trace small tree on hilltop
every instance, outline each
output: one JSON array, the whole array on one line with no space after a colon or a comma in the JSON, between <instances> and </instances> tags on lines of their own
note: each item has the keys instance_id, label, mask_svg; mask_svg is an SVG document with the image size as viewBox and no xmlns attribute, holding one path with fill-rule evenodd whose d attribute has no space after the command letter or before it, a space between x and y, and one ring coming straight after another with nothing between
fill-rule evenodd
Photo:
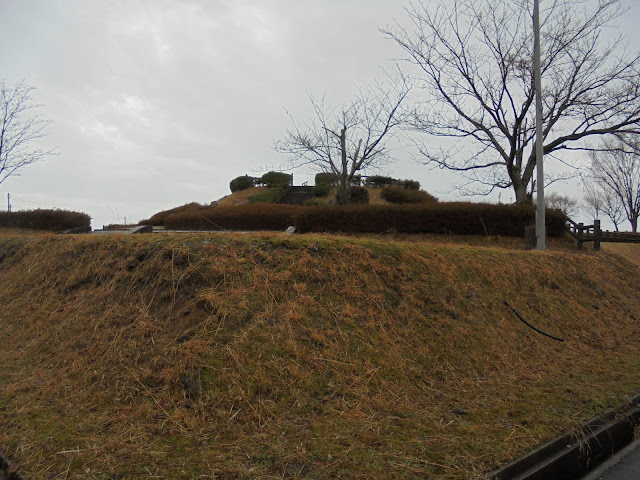
<instances>
[{"instance_id":1,"label":"small tree on hilltop","mask_svg":"<svg viewBox=\"0 0 640 480\"><path fill-rule=\"evenodd\" d=\"M552 192L545 195L545 206L549 208L559 209L568 217L572 217L576 215L580 210L579 204L577 200L567 195L563 195L555 192Z\"/></svg>"},{"instance_id":2,"label":"small tree on hilltop","mask_svg":"<svg viewBox=\"0 0 640 480\"><path fill-rule=\"evenodd\" d=\"M298 126L292 117L293 129L289 130L284 138L275 144L275 150L289 155L293 166L311 165L322 171L335 174L338 178L339 191L337 196L338 202L350 203L349 188L357 173L365 169L374 169L386 164L390 161L385 141L392 135L395 128L402 123L400 108L411 88L404 79L387 86L377 85L376 89L369 91L360 91L354 100L337 108L332 108L325 105L324 98L319 102L309 97L314 114L309 123L303 126Z\"/></svg>"}]
</instances>

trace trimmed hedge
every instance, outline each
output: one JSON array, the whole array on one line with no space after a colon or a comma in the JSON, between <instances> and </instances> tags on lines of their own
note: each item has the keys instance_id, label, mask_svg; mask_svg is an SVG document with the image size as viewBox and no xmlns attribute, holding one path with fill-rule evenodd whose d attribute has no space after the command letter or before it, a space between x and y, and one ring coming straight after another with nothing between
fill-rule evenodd
<instances>
[{"instance_id":1,"label":"trimmed hedge","mask_svg":"<svg viewBox=\"0 0 640 480\"><path fill-rule=\"evenodd\" d=\"M382 233L393 231L401 233L417 233L495 235L523 237L526 226L531 225L535 222L535 207L531 205L510 205L453 202L449 203L432 203L417 205L362 206L328 207L318 207L305 209L296 214L294 225L299 233L313 232ZM566 231L565 216L560 210L546 210L547 235L556 236Z\"/></svg>"},{"instance_id":2,"label":"trimmed hedge","mask_svg":"<svg viewBox=\"0 0 640 480\"><path fill-rule=\"evenodd\" d=\"M413 190L419 190L420 188L420 184L419 182L415 180L406 179L404 180L399 180L396 184L404 189Z\"/></svg>"},{"instance_id":3,"label":"trimmed hedge","mask_svg":"<svg viewBox=\"0 0 640 480\"><path fill-rule=\"evenodd\" d=\"M391 177L376 175L367 177L365 184L367 187L378 188L384 187L389 185L393 185L397 180Z\"/></svg>"},{"instance_id":4,"label":"trimmed hedge","mask_svg":"<svg viewBox=\"0 0 640 480\"><path fill-rule=\"evenodd\" d=\"M279 187L286 188L290 186L292 178L290 174L280 172L270 171L262 176L258 182L270 188L274 188Z\"/></svg>"},{"instance_id":5,"label":"trimmed hedge","mask_svg":"<svg viewBox=\"0 0 640 480\"><path fill-rule=\"evenodd\" d=\"M315 175L315 185L323 184L327 184L331 186L335 186L339 184L341 178L336 174L328 172L322 172Z\"/></svg>"},{"instance_id":6,"label":"trimmed hedge","mask_svg":"<svg viewBox=\"0 0 640 480\"><path fill-rule=\"evenodd\" d=\"M85 213L55 209L38 209L33 210L10 212L0 212L0 227L7 228L19 228L52 231L61 231L75 229L86 229L88 232L91 228L91 217Z\"/></svg>"},{"instance_id":7,"label":"trimmed hedge","mask_svg":"<svg viewBox=\"0 0 640 480\"><path fill-rule=\"evenodd\" d=\"M263 205L215 206L203 208L197 211L187 211L170 215L165 220L165 227L170 229L203 230L283 230L294 224L294 215L306 208L302 206L279 204Z\"/></svg>"},{"instance_id":8,"label":"trimmed hedge","mask_svg":"<svg viewBox=\"0 0 640 480\"><path fill-rule=\"evenodd\" d=\"M253 177L247 175L243 175L245 176L240 176L233 179L230 183L230 189L232 193L238 191L250 188L254 186L257 179Z\"/></svg>"},{"instance_id":9,"label":"trimmed hedge","mask_svg":"<svg viewBox=\"0 0 640 480\"><path fill-rule=\"evenodd\" d=\"M188 211L196 211L207 207L200 204L196 202L192 202L187 204L167 210L159 212L154 215L148 219L142 220L137 224L141 225L145 225L160 226L164 225L166 219L170 214L180 213Z\"/></svg>"},{"instance_id":10,"label":"trimmed hedge","mask_svg":"<svg viewBox=\"0 0 640 480\"><path fill-rule=\"evenodd\" d=\"M385 187L380 194L381 198L389 202L396 204L416 203L433 202L438 202L437 198L424 191L413 189L407 189L400 187Z\"/></svg>"}]
</instances>

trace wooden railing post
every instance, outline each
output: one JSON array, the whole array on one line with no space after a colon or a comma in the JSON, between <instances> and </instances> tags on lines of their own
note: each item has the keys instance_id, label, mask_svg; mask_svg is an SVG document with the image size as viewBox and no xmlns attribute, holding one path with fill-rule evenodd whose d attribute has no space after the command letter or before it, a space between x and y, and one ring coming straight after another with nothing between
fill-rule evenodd
<instances>
[{"instance_id":1,"label":"wooden railing post","mask_svg":"<svg viewBox=\"0 0 640 480\"><path fill-rule=\"evenodd\" d=\"M578 250L582 250L584 248L583 245L583 236L584 224L579 222L577 232Z\"/></svg>"},{"instance_id":2,"label":"wooden railing post","mask_svg":"<svg viewBox=\"0 0 640 480\"><path fill-rule=\"evenodd\" d=\"M594 220L594 249L595 251L599 251L601 246L602 236L602 232L600 224L600 220L595 219L597 220Z\"/></svg>"}]
</instances>

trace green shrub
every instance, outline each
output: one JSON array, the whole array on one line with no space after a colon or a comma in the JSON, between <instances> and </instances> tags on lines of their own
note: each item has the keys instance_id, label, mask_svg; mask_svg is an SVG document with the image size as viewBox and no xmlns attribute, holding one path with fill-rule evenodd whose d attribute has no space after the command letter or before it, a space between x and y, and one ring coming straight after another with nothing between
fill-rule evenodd
<instances>
[{"instance_id":1,"label":"green shrub","mask_svg":"<svg viewBox=\"0 0 640 480\"><path fill-rule=\"evenodd\" d=\"M187 211L170 215L165 219L165 228L193 230L284 230L289 226L293 225L293 217L296 212L306 209L305 207L294 205L286 205L273 204L269 205L252 205L208 207L195 211Z\"/></svg>"},{"instance_id":2,"label":"green shrub","mask_svg":"<svg viewBox=\"0 0 640 480\"><path fill-rule=\"evenodd\" d=\"M358 186L351 186L349 189L350 200L352 204L369 204L369 194L368 190L364 187Z\"/></svg>"},{"instance_id":3,"label":"green shrub","mask_svg":"<svg viewBox=\"0 0 640 480\"><path fill-rule=\"evenodd\" d=\"M498 235L523 237L526 226L533 224L535 217L535 208L530 205L505 205L470 203L440 203L432 202L418 205L357 205L337 207L318 207L300 211L294 218L296 230L301 233L310 232L381 233L392 231L403 233L416 233ZM546 215L547 231L548 235L561 235L566 231L565 216L561 211L548 209Z\"/></svg>"},{"instance_id":4,"label":"green shrub","mask_svg":"<svg viewBox=\"0 0 640 480\"><path fill-rule=\"evenodd\" d=\"M262 176L259 182L264 185L270 188L285 188L291 185L291 175L284 173L280 172L270 171Z\"/></svg>"},{"instance_id":5,"label":"green shrub","mask_svg":"<svg viewBox=\"0 0 640 480\"><path fill-rule=\"evenodd\" d=\"M377 175L373 175L368 177L365 183L367 187L378 188L387 186L392 185L397 181L391 177Z\"/></svg>"},{"instance_id":6,"label":"green shrub","mask_svg":"<svg viewBox=\"0 0 640 480\"><path fill-rule=\"evenodd\" d=\"M334 186L338 185L340 180L339 176L333 173L327 172L322 172L315 175L315 183L316 185L320 184L325 183L329 185Z\"/></svg>"},{"instance_id":7,"label":"green shrub","mask_svg":"<svg viewBox=\"0 0 640 480\"><path fill-rule=\"evenodd\" d=\"M281 187L273 187L257 194L253 195L248 198L250 204L267 204L276 202L283 196L285 192L285 188Z\"/></svg>"},{"instance_id":8,"label":"green shrub","mask_svg":"<svg viewBox=\"0 0 640 480\"><path fill-rule=\"evenodd\" d=\"M316 197L324 197L328 196L332 188L333 188L331 184L327 183L317 183L314 187L314 193Z\"/></svg>"},{"instance_id":9,"label":"green shrub","mask_svg":"<svg viewBox=\"0 0 640 480\"><path fill-rule=\"evenodd\" d=\"M7 228L19 228L52 231L63 231L68 230L91 231L91 217L87 214L79 212L55 209L38 209L34 210L7 212L0 212L0 227Z\"/></svg>"},{"instance_id":10,"label":"green shrub","mask_svg":"<svg viewBox=\"0 0 640 480\"><path fill-rule=\"evenodd\" d=\"M351 186L348 190L348 199L342 199L342 190L339 188L336 194L336 199L337 203L342 205L349 204L369 204L369 195L368 191L365 187L355 186Z\"/></svg>"},{"instance_id":11,"label":"green shrub","mask_svg":"<svg viewBox=\"0 0 640 480\"><path fill-rule=\"evenodd\" d=\"M247 175L243 175L245 176L240 176L233 179L230 183L230 189L232 193L238 191L250 188L254 186L256 181L256 178Z\"/></svg>"},{"instance_id":12,"label":"green shrub","mask_svg":"<svg viewBox=\"0 0 640 480\"><path fill-rule=\"evenodd\" d=\"M433 202L438 202L437 198L423 191L419 190L407 189L401 187L393 186L391 187L385 187L380 194L381 198L391 203L399 204Z\"/></svg>"}]
</instances>

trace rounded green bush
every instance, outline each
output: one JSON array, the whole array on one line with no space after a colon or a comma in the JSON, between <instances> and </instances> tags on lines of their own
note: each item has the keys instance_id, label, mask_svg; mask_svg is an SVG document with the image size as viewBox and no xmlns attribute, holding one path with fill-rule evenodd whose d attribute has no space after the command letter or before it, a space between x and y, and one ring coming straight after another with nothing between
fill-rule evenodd
<instances>
[{"instance_id":1,"label":"rounded green bush","mask_svg":"<svg viewBox=\"0 0 640 480\"><path fill-rule=\"evenodd\" d=\"M240 176L233 179L230 183L230 189L232 193L238 191L250 188L254 186L256 179L247 175L243 175L245 176Z\"/></svg>"},{"instance_id":2,"label":"rounded green bush","mask_svg":"<svg viewBox=\"0 0 640 480\"><path fill-rule=\"evenodd\" d=\"M324 182L322 183L316 183L315 187L314 188L314 193L316 197L324 197L328 196L330 192L332 187L329 183Z\"/></svg>"},{"instance_id":3,"label":"rounded green bush","mask_svg":"<svg viewBox=\"0 0 640 480\"><path fill-rule=\"evenodd\" d=\"M324 183L333 186L338 185L339 181L339 176L333 173L327 172L322 172L315 175L315 184L318 185Z\"/></svg>"},{"instance_id":4,"label":"rounded green bush","mask_svg":"<svg viewBox=\"0 0 640 480\"><path fill-rule=\"evenodd\" d=\"M340 198L341 190L338 190L336 197L337 202L340 204L369 204L369 193L367 188L358 186L351 186L348 191L349 199L346 201Z\"/></svg>"},{"instance_id":5,"label":"rounded green bush","mask_svg":"<svg viewBox=\"0 0 640 480\"><path fill-rule=\"evenodd\" d=\"M261 176L260 182L270 188L276 188L278 187L285 188L291 185L291 175L285 173L279 172L271 171Z\"/></svg>"}]
</instances>

